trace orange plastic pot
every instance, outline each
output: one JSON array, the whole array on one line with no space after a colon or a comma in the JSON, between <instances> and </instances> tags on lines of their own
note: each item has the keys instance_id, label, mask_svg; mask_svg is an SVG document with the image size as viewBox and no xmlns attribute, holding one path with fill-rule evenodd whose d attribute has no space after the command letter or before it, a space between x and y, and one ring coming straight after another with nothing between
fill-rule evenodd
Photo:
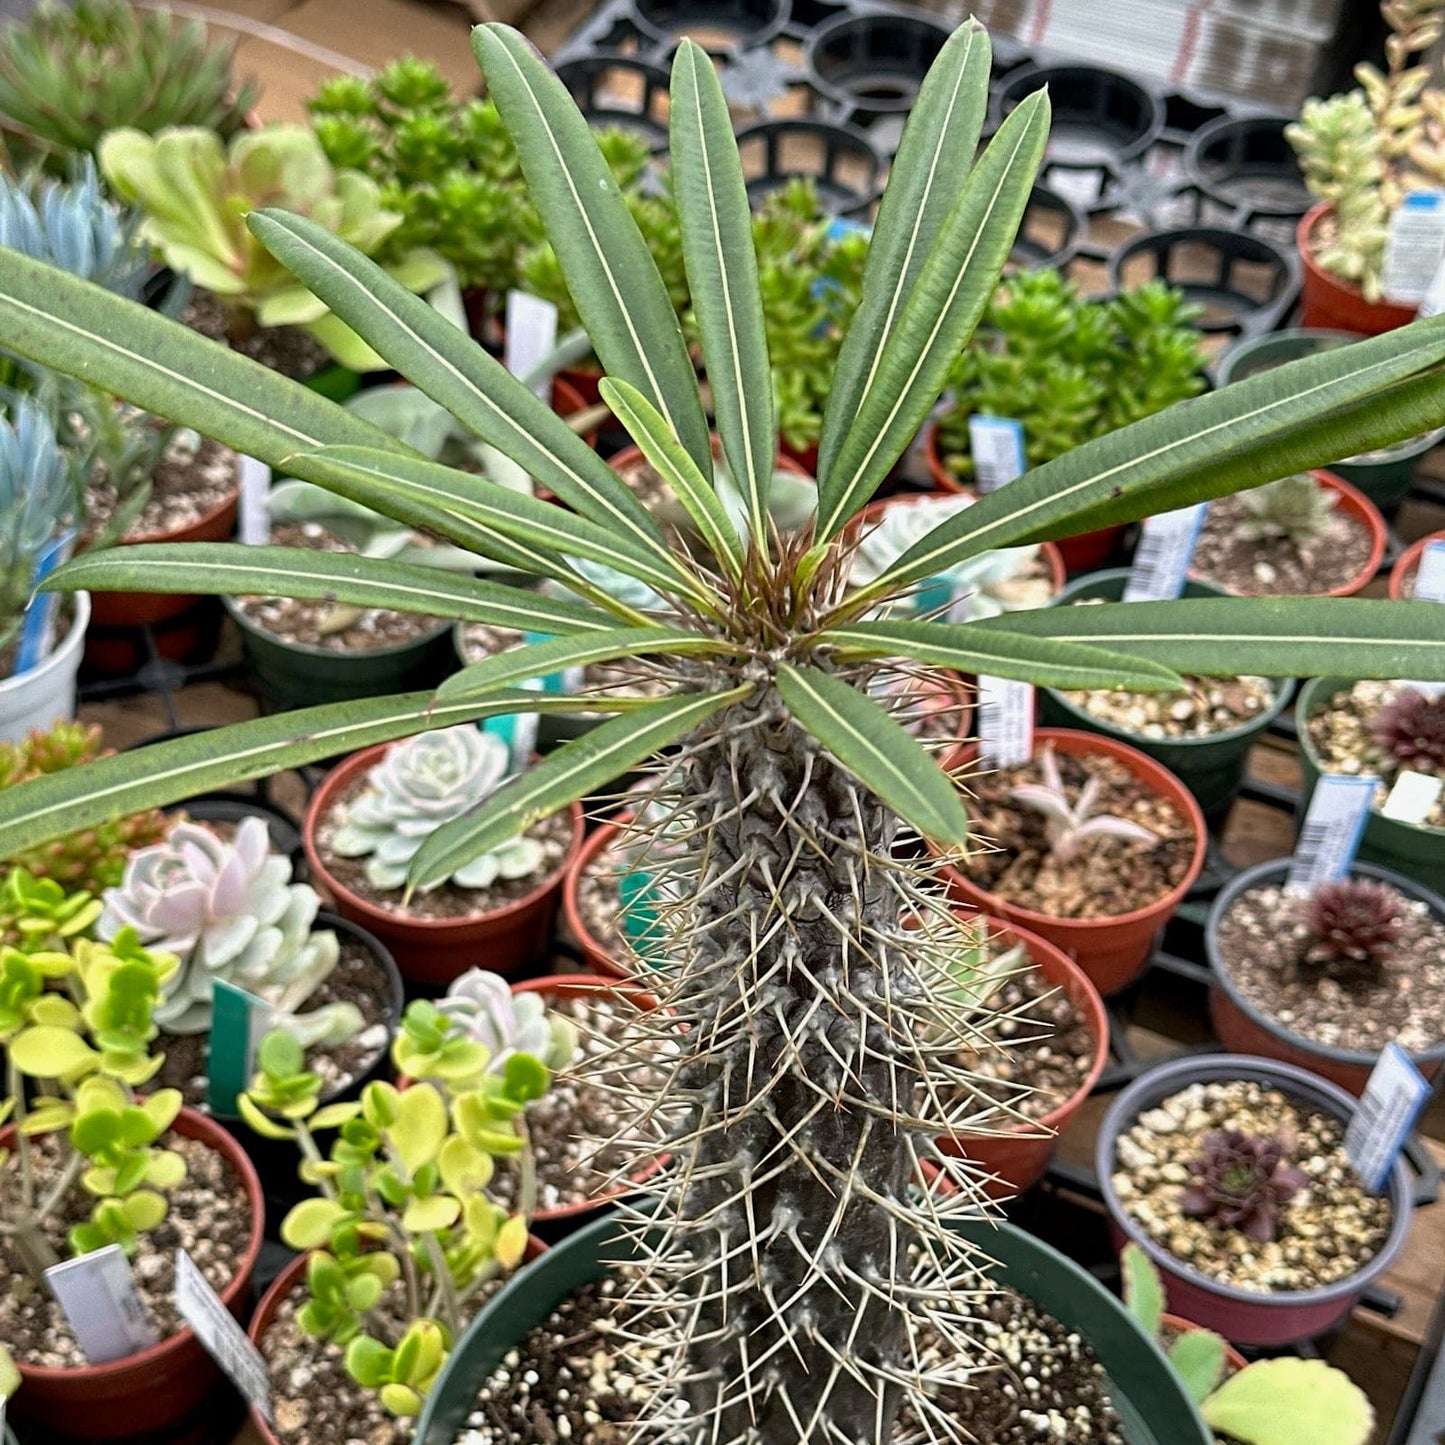
<instances>
[{"instance_id":1,"label":"orange plastic pot","mask_svg":"<svg viewBox=\"0 0 1445 1445\"><path fill-rule=\"evenodd\" d=\"M1300 327L1340 329L1366 336L1377 335L1403 326L1416 319L1417 307L1367 300L1358 286L1332 275L1318 266L1314 259L1313 232L1331 210L1329 203L1320 203L1309 209L1297 224L1296 243L1304 268Z\"/></svg>"},{"instance_id":2,"label":"orange plastic pot","mask_svg":"<svg viewBox=\"0 0 1445 1445\"><path fill-rule=\"evenodd\" d=\"M1160 1317L1161 1324L1181 1335L1199 1332L1202 1327L1187 1319L1165 1312ZM1225 1361L1227 1366L1226 1377L1246 1368L1247 1362L1234 1346L1225 1341Z\"/></svg>"},{"instance_id":3,"label":"orange plastic pot","mask_svg":"<svg viewBox=\"0 0 1445 1445\"><path fill-rule=\"evenodd\" d=\"M1126 529L1121 525L1078 534L1047 545L1055 548L1069 576L1091 571L1105 565L1116 553ZM974 490L962 484L944 463L939 447L939 429L937 421L931 421L924 430L924 457L931 478L938 490L948 493L975 495Z\"/></svg>"},{"instance_id":4,"label":"orange plastic pot","mask_svg":"<svg viewBox=\"0 0 1445 1445\"><path fill-rule=\"evenodd\" d=\"M965 1160L986 1177L981 1185L991 1199L1002 1200L1025 1193L1044 1173L1062 1136L1095 1086L1107 1061L1109 1037L1107 1014L1098 991L1078 965L1047 939L990 916L983 921L1006 948L1023 943L1033 968L1052 989L1060 990L1083 1016L1095 1045L1090 1071L1074 1093L1036 1122L1010 1121L1001 1125L1007 1133L943 1135L936 1142L943 1153Z\"/></svg>"},{"instance_id":5,"label":"orange plastic pot","mask_svg":"<svg viewBox=\"0 0 1445 1445\"><path fill-rule=\"evenodd\" d=\"M453 919L422 919L385 909L356 894L335 878L316 846L317 828L350 782L382 759L390 744L380 744L352 755L328 773L312 797L304 819L302 841L313 878L329 891L337 914L370 930L391 950L404 979L413 984L444 986L471 967L482 967L510 977L539 962L549 941L565 874L581 848L584 827L581 806L575 803L569 808L573 837L561 864L524 897L489 912Z\"/></svg>"},{"instance_id":6,"label":"orange plastic pot","mask_svg":"<svg viewBox=\"0 0 1445 1445\"><path fill-rule=\"evenodd\" d=\"M1109 997L1133 982L1147 965L1156 939L1198 877L1205 860L1207 837L1206 822L1194 797L1175 775L1133 747L1103 736L1061 728L1036 728L1035 748L1051 743L1058 752L1078 756L1102 755L1116 759L1152 792L1168 800L1189 822L1195 837L1194 851L1183 878L1170 891L1148 905L1114 917L1093 919L1060 918L1008 903L969 880L958 868L947 863L943 870L948 889L954 897L983 912L1005 918L1057 946L1077 964L1103 996ZM951 771L977 765L978 745L970 742L949 756L944 765Z\"/></svg>"},{"instance_id":7,"label":"orange plastic pot","mask_svg":"<svg viewBox=\"0 0 1445 1445\"><path fill-rule=\"evenodd\" d=\"M1393 567L1388 580L1389 598L1397 600L1407 600L1413 597L1414 579L1427 546L1432 543L1445 542L1445 529L1427 535L1412 543L1401 555ZM1410 590L1406 590L1407 582Z\"/></svg>"},{"instance_id":8,"label":"orange plastic pot","mask_svg":"<svg viewBox=\"0 0 1445 1445\"><path fill-rule=\"evenodd\" d=\"M582 878L598 857L618 839L622 832L622 819L618 821L603 823L589 834L566 873L562 893L562 912L567 929L580 948L588 967L601 978L612 980L626 979L631 976L589 931L582 920L579 907L579 895Z\"/></svg>"},{"instance_id":9,"label":"orange plastic pot","mask_svg":"<svg viewBox=\"0 0 1445 1445\"><path fill-rule=\"evenodd\" d=\"M221 1381L220 1371L188 1326L158 1344L117 1361L77 1368L41 1368L19 1364L23 1385L9 1404L10 1415L37 1443L121 1441L141 1436L169 1441L204 1437L208 1395ZM238 1320L242 1318L263 1236L264 1204L259 1178L243 1150L219 1124L188 1108L183 1108L172 1127L176 1133L204 1144L224 1157L246 1192L249 1220L227 1222L231 1231L249 1230L248 1241L232 1281L220 1292L223 1303ZM0 1144L11 1142L13 1128L0 1132Z\"/></svg>"}]
</instances>

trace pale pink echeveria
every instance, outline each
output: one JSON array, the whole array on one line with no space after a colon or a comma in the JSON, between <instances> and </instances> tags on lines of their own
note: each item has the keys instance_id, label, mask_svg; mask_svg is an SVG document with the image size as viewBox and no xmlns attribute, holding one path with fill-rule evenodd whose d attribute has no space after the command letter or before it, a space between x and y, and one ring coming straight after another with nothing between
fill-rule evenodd
<instances>
[{"instance_id":1,"label":"pale pink echeveria","mask_svg":"<svg viewBox=\"0 0 1445 1445\"><path fill-rule=\"evenodd\" d=\"M510 1055L519 1052L534 1056L554 1072L573 1062L577 1049L577 1033L571 1022L561 1015L549 1011L541 994L533 992L514 994L505 979L492 972L474 968L456 978L436 1006L466 1032L470 1038L486 1047L490 1055L488 1070L496 1072Z\"/></svg>"}]
</instances>

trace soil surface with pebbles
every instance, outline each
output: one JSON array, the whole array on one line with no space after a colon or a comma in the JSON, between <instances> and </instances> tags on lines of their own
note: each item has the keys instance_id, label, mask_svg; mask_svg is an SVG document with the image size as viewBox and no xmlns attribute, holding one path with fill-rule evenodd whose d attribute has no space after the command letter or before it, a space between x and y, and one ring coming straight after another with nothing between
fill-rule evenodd
<instances>
[{"instance_id":1,"label":"soil surface with pebbles","mask_svg":"<svg viewBox=\"0 0 1445 1445\"><path fill-rule=\"evenodd\" d=\"M509 1353L479 1394L476 1408L453 1445L625 1445L642 1402L642 1385L620 1360L614 1338L618 1280L609 1277L578 1289ZM1001 1290L975 1300L982 1351L970 1388L950 1390L944 1408L982 1443L1000 1445L1125 1445L1121 1422L1108 1397L1103 1369L1086 1342L1015 1292ZM901 1420L894 1439L913 1438L908 1419Z\"/></svg>"},{"instance_id":2,"label":"soil surface with pebbles","mask_svg":"<svg viewBox=\"0 0 1445 1445\"><path fill-rule=\"evenodd\" d=\"M1302 919L1306 901L1276 885L1248 889L1236 897L1219 924L1217 944L1220 960L1242 995L1259 1010L1302 1038L1334 1047L1376 1052L1393 1039L1408 1051L1428 1048L1445 1040L1445 922L1433 918L1426 903L1395 893L1403 926L1386 959L1377 969L1354 968L1338 975L1306 960L1311 937Z\"/></svg>"},{"instance_id":3,"label":"soil surface with pebbles","mask_svg":"<svg viewBox=\"0 0 1445 1445\"><path fill-rule=\"evenodd\" d=\"M1126 1212L1168 1253L1209 1277L1238 1288L1264 1294L1311 1289L1351 1277L1376 1255L1388 1237L1393 1213L1388 1198L1368 1195L1349 1165L1343 1149L1344 1124L1273 1089L1250 1081L1190 1085L1145 1112L1118 1138L1113 1185ZM1180 1198L1206 1134L1230 1129L1273 1138L1286 1145L1285 1163L1306 1175L1307 1184L1278 1210L1275 1239L1261 1245L1238 1228L1219 1226L1207 1218L1185 1216Z\"/></svg>"},{"instance_id":4,"label":"soil surface with pebbles","mask_svg":"<svg viewBox=\"0 0 1445 1445\"><path fill-rule=\"evenodd\" d=\"M231 1283L250 1240L249 1202L242 1183L223 1156L200 1141L174 1134L164 1135L160 1146L181 1154L187 1163L187 1177L169 1193L169 1216L142 1239L130 1266L141 1305L163 1340L176 1333L183 1325L174 1301L174 1263L177 1249L184 1249L218 1293ZM7 1237L0 1235L0 1338L20 1363L43 1368L74 1368L87 1363L60 1305L44 1289L32 1283ZM92 1199L76 1186L46 1225L45 1235L62 1259L70 1257L66 1231L89 1216ZM0 1217L12 1220L19 1216L18 1169L13 1154L0 1175ZM58 1159L53 1142L41 1138L36 1149L37 1172L42 1190L57 1177Z\"/></svg>"},{"instance_id":5,"label":"soil surface with pebbles","mask_svg":"<svg viewBox=\"0 0 1445 1445\"><path fill-rule=\"evenodd\" d=\"M130 542L159 538L195 525L238 489L239 459L235 451L183 429L172 436L153 475L150 495L139 513L126 530L123 540ZM120 497L106 479L94 480L87 486L85 522L86 537L95 537L103 531L120 505Z\"/></svg>"},{"instance_id":6,"label":"soil surface with pebbles","mask_svg":"<svg viewBox=\"0 0 1445 1445\"><path fill-rule=\"evenodd\" d=\"M1186 677L1189 690L1163 693L1136 693L1124 691L1070 691L1062 694L1071 704L1103 723L1153 741L1221 736L1246 726L1268 710L1275 697L1270 681L1252 676L1231 679Z\"/></svg>"}]
</instances>

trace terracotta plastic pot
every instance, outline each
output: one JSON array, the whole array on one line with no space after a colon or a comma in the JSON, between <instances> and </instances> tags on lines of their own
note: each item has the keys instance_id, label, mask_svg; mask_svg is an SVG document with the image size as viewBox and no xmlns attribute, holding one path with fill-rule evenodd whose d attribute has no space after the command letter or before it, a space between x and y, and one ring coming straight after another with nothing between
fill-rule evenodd
<instances>
[{"instance_id":1,"label":"terracotta plastic pot","mask_svg":"<svg viewBox=\"0 0 1445 1445\"><path fill-rule=\"evenodd\" d=\"M1342 1048L1319 1043L1287 1028L1244 997L1225 965L1218 944L1220 924L1237 896L1250 888L1283 882L1288 873L1289 859L1268 860L1242 871L1223 888L1210 908L1205 927L1205 946L1213 977L1210 993L1210 1014L1216 1034L1230 1051L1276 1060L1312 1071L1353 1094L1361 1094L1378 1059L1378 1052ZM1356 862L1350 874L1388 884L1410 899L1424 901L1436 921L1445 922L1445 898L1413 879L1389 869ZM1427 1049L1411 1053L1412 1061L1429 1077L1435 1076L1445 1059L1444 1040Z\"/></svg>"},{"instance_id":2,"label":"terracotta plastic pot","mask_svg":"<svg viewBox=\"0 0 1445 1445\"><path fill-rule=\"evenodd\" d=\"M566 870L582 847L584 821L580 804L573 803L568 811L574 833L562 863L525 896L487 913L452 919L418 919L380 907L351 891L337 880L318 851L316 841L317 827L350 782L382 759L390 744L380 744L352 755L330 771L312 796L303 824L303 842L313 879L330 892L336 912L370 930L391 949L404 979L413 984L444 986L471 967L483 967L503 975L515 975L537 962L548 944Z\"/></svg>"},{"instance_id":3,"label":"terracotta plastic pot","mask_svg":"<svg viewBox=\"0 0 1445 1445\"><path fill-rule=\"evenodd\" d=\"M1335 587L1306 595L1342 597L1356 595L1375 578L1382 563L1387 542L1387 529L1379 509L1357 488L1330 472L1316 469L1311 474L1321 486L1338 494L1337 511L1343 516L1350 516L1367 531L1370 541L1369 553L1356 574ZM1222 584L1190 571L1191 578L1208 582L1233 596Z\"/></svg>"},{"instance_id":4,"label":"terracotta plastic pot","mask_svg":"<svg viewBox=\"0 0 1445 1445\"><path fill-rule=\"evenodd\" d=\"M1067 573L1071 576L1095 570L1110 561L1118 550L1126 528L1121 525L1083 533L1049 544L1057 549ZM973 494L974 490L964 485L944 463L939 446L939 429L937 421L930 421L924 429L924 456L931 478L938 489L945 492Z\"/></svg>"},{"instance_id":5,"label":"terracotta plastic pot","mask_svg":"<svg viewBox=\"0 0 1445 1445\"><path fill-rule=\"evenodd\" d=\"M1036 728L1035 749L1051 742L1058 752L1078 756L1103 755L1120 761L1148 789L1171 802L1190 824L1195 834L1195 848L1184 877L1164 896L1145 906L1111 918L1085 919L1060 918L1008 903L977 885L950 863L943 871L951 895L981 911L1005 918L1050 942L1075 961L1102 995L1109 998L1135 980L1148 964L1156 938L1196 880L1204 864L1207 845L1206 821L1192 794L1173 774L1137 749L1101 735L1056 728ZM944 762L951 772L977 763L978 744L969 742Z\"/></svg>"},{"instance_id":6,"label":"terracotta plastic pot","mask_svg":"<svg viewBox=\"0 0 1445 1445\"><path fill-rule=\"evenodd\" d=\"M221 1381L220 1371L188 1326L158 1344L118 1361L72 1369L20 1366L23 1384L9 1406L13 1419L38 1441L112 1441L145 1435L174 1440L204 1412L209 1392ZM250 1284L262 1242L264 1207L260 1182L246 1154L218 1124L189 1109L182 1109L173 1126L175 1133L201 1142L224 1157L247 1195L249 1219L228 1221L228 1233L250 1232L233 1280L219 1293L231 1313L240 1320L249 1302ZM14 1130L0 1132L0 1143L10 1142Z\"/></svg>"},{"instance_id":7,"label":"terracotta plastic pot","mask_svg":"<svg viewBox=\"0 0 1445 1445\"><path fill-rule=\"evenodd\" d=\"M1161 1324L1181 1335L1199 1332L1203 1327L1195 1322L1170 1313L1165 1313L1160 1316ZM1225 1341L1226 1377L1246 1368L1247 1362L1237 1349Z\"/></svg>"},{"instance_id":8,"label":"terracotta plastic pot","mask_svg":"<svg viewBox=\"0 0 1445 1445\"><path fill-rule=\"evenodd\" d=\"M623 826L618 822L605 822L591 831L567 870L562 890L562 910L567 929L581 949L588 967L602 979L624 979L632 977L589 931L583 922L579 908L579 891L583 876L596 859L620 837Z\"/></svg>"},{"instance_id":9,"label":"terracotta plastic pot","mask_svg":"<svg viewBox=\"0 0 1445 1445\"><path fill-rule=\"evenodd\" d=\"M73 720L76 712L77 680L90 612L89 593L78 592L70 595L71 618L67 630L38 665L0 681L0 741L20 743L35 729L47 730L57 720Z\"/></svg>"},{"instance_id":10,"label":"terracotta plastic pot","mask_svg":"<svg viewBox=\"0 0 1445 1445\"><path fill-rule=\"evenodd\" d=\"M1332 209L1327 202L1312 207L1299 221L1296 233L1296 244L1304 265L1304 275L1300 324L1307 328L1334 328L1372 337L1402 326L1416 319L1418 308L1384 302L1370 303L1358 287L1321 269L1313 258L1313 231Z\"/></svg>"},{"instance_id":11,"label":"terracotta plastic pot","mask_svg":"<svg viewBox=\"0 0 1445 1445\"><path fill-rule=\"evenodd\" d=\"M994 918L983 919L991 933L1006 949L1022 942L1033 968L1053 990L1060 990L1083 1016L1094 1042L1094 1056L1088 1073L1073 1094L1034 1123L1000 1121L1002 1133L941 1136L937 1142L941 1152L967 1161L988 1178L981 1185L990 1197L999 1201L1025 1193L1044 1174L1062 1136L1094 1088L1107 1060L1109 1041L1108 1018L1100 995L1083 971L1058 948L1037 935Z\"/></svg>"},{"instance_id":12,"label":"terracotta plastic pot","mask_svg":"<svg viewBox=\"0 0 1445 1445\"><path fill-rule=\"evenodd\" d=\"M1314 1338L1345 1319L1368 1286L1390 1266L1405 1242L1411 1218L1410 1182L1404 1161L1397 1161L1387 1187L1393 1215L1390 1233L1379 1251L1360 1272L1329 1285L1303 1291L1266 1293L1242 1289L1213 1279L1170 1254L1127 1214L1113 1186L1117 1142L1141 1114L1191 1084L1246 1081L1280 1089L1287 1096L1344 1122L1353 1117L1357 1101L1333 1084L1294 1066L1227 1054L1170 1059L1142 1075L1113 1101L1101 1124L1096 1142L1095 1165L1116 1251L1130 1240L1144 1249L1161 1273L1170 1310L1242 1346L1283 1346Z\"/></svg>"},{"instance_id":13,"label":"terracotta plastic pot","mask_svg":"<svg viewBox=\"0 0 1445 1445\"><path fill-rule=\"evenodd\" d=\"M1445 531L1439 531L1427 535L1414 542L1402 553L1391 571L1388 582L1389 597L1396 600L1412 599L1414 578L1426 548L1430 543L1445 542ZM1406 592L1407 579L1411 590Z\"/></svg>"}]
</instances>

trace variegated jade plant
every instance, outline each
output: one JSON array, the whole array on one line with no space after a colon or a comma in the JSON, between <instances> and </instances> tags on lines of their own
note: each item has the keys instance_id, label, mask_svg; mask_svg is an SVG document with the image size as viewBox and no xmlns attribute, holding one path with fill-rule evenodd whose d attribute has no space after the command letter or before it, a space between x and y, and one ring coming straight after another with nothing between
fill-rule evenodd
<instances>
[{"instance_id":1,"label":"variegated jade plant","mask_svg":"<svg viewBox=\"0 0 1445 1445\"><path fill-rule=\"evenodd\" d=\"M1445 678L1445 641L1428 608L1364 599L1203 599L1022 611L960 624L868 614L982 552L1132 521L1445 425L1445 317L1268 371L1075 448L946 520L863 587L847 590L851 521L915 436L1000 279L1047 138L1047 96L1027 97L979 154L991 57L984 31L969 22L949 39L921 89L876 219L859 305L841 347L820 438L816 511L794 530L770 530L767 501L777 443L747 196L724 97L706 53L684 41L673 64L671 170L715 429L748 518L741 538L715 494L708 418L672 303L581 113L524 38L505 27L479 27L474 47L606 376L602 393L692 519L697 537L683 549L568 426L455 328L320 226L271 210L248 218L255 236L391 364L565 502L560 508L429 461L305 389L206 345L151 313L30 261L0 265L0 345L75 371L303 478L563 588L562 599L377 559L228 545L136 546L66 564L49 586L326 596L552 635L461 670L438 692L333 704L216 730L20 787L0 800L0 855L135 807L421 731L511 712L578 706L517 685L569 667L640 654L671 664L676 690L660 700L609 692L588 705L614 715L431 835L407 865L410 887L431 885L536 820L672 748L658 782L693 859L696 884L663 917L671 968L657 979L674 1059L665 1098L688 1116L673 1138L636 1335L654 1423L673 1441L794 1445L887 1440L905 1404L920 1439L961 1440L963 1427L934 1402L939 1388L962 1380L970 1331L956 1292L976 1276L942 1203L913 1193L918 1161L961 1121L948 1062L961 1031L935 941L911 939L904 922L941 907L934 884L894 849L910 829L950 850L967 843L967 816L955 784L866 688L884 658L1069 688L1179 689L1183 673ZM653 588L668 606L646 616L590 583L566 557L602 562Z\"/></svg>"}]
</instances>

